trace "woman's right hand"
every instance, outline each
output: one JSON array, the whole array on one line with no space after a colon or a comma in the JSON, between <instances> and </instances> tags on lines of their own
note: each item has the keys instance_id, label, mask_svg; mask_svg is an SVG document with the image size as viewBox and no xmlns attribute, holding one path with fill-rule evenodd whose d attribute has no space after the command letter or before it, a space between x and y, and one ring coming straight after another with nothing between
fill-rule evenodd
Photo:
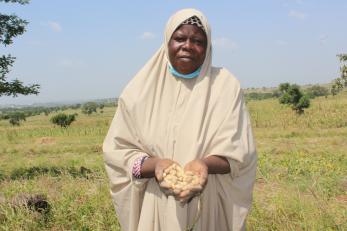
<instances>
[{"instance_id":1,"label":"woman's right hand","mask_svg":"<svg viewBox=\"0 0 347 231\"><path fill-rule=\"evenodd\" d=\"M177 163L172 160L168 159L162 159L158 160L155 166L155 177L156 179L159 183L163 181L163 176L164 170L170 166L175 163Z\"/></svg>"},{"instance_id":2,"label":"woman's right hand","mask_svg":"<svg viewBox=\"0 0 347 231\"><path fill-rule=\"evenodd\" d=\"M169 186L165 180L164 182L163 176L164 170L170 166L175 163L177 163L172 160L168 159L161 159L156 163L155 168L155 177L159 185L162 189L166 195L171 195L174 193L172 192L170 184Z\"/></svg>"}]
</instances>

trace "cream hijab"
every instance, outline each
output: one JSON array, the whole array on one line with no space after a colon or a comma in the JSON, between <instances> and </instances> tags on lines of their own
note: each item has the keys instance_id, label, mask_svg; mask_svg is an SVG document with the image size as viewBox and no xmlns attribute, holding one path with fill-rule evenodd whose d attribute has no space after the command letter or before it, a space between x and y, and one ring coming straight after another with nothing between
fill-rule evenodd
<instances>
[{"instance_id":1,"label":"cream hijab","mask_svg":"<svg viewBox=\"0 0 347 231\"><path fill-rule=\"evenodd\" d=\"M183 207L170 196L163 194L154 178L150 179L134 179L131 172L134 160L140 156L146 155L172 159L183 166L191 160L205 157L209 155L218 155L226 157L230 164L231 174L221 174L209 175L207 184L203 192L201 216L197 223L196 230L243 230L245 226L245 219L251 205L256 166L256 152L248 114L245 107L239 83L226 69L211 67L211 33L206 17L200 12L194 9L185 9L179 11L170 18L166 26L164 43L154 55L129 83L119 98L117 111L104 142L103 147L106 170L110 179L111 187L111 193L119 221L123 230L133 231L137 230L146 231L160 230L171 231L184 230L194 219L198 202L196 198ZM206 56L199 76L193 79L183 79L172 76L168 69L168 50L167 45L172 34L181 23L192 16L197 16L204 26L208 41Z\"/></svg>"}]
</instances>

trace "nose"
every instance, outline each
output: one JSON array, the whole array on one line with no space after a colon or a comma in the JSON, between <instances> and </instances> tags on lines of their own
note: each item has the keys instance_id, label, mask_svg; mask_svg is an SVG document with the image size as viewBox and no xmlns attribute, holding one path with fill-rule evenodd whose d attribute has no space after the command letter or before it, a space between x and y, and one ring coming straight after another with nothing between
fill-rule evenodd
<instances>
[{"instance_id":1,"label":"nose","mask_svg":"<svg viewBox=\"0 0 347 231\"><path fill-rule=\"evenodd\" d=\"M191 39L187 39L183 45L182 48L184 49L191 50L192 49L192 45L193 45L191 41L189 40Z\"/></svg>"}]
</instances>

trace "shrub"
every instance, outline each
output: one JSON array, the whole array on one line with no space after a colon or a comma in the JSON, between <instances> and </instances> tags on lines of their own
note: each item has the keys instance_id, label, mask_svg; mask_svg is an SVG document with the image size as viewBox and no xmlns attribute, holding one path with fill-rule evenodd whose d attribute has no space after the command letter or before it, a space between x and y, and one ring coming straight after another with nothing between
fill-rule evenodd
<instances>
[{"instance_id":1,"label":"shrub","mask_svg":"<svg viewBox=\"0 0 347 231\"><path fill-rule=\"evenodd\" d=\"M320 96L328 96L329 92L329 90L325 87L317 85L315 85L311 87L306 90L306 93L309 98L314 98Z\"/></svg>"},{"instance_id":2,"label":"shrub","mask_svg":"<svg viewBox=\"0 0 347 231\"><path fill-rule=\"evenodd\" d=\"M98 105L94 102L89 102L85 103L82 107L82 113L89 115L93 113L93 112L97 112Z\"/></svg>"},{"instance_id":3,"label":"shrub","mask_svg":"<svg viewBox=\"0 0 347 231\"><path fill-rule=\"evenodd\" d=\"M293 110L294 110L299 114L300 114L304 113L304 109L309 107L310 106L310 102L308 96L303 94L299 86L295 84L283 83L284 84L280 84L279 89L281 93L281 95L279 98L279 102L282 104L286 104L291 105Z\"/></svg>"},{"instance_id":4,"label":"shrub","mask_svg":"<svg viewBox=\"0 0 347 231\"><path fill-rule=\"evenodd\" d=\"M347 87L347 54L340 54L336 56L339 57L340 63L341 63L340 70L340 77L335 79L331 88L331 92L333 96L337 94L345 88Z\"/></svg>"},{"instance_id":5,"label":"shrub","mask_svg":"<svg viewBox=\"0 0 347 231\"><path fill-rule=\"evenodd\" d=\"M273 94L269 92L251 92L246 94L245 93L245 97L247 101L250 100L262 100L270 98L274 97L273 96Z\"/></svg>"},{"instance_id":6,"label":"shrub","mask_svg":"<svg viewBox=\"0 0 347 231\"><path fill-rule=\"evenodd\" d=\"M52 123L60 126L65 128L69 126L74 121L75 121L77 114L73 114L67 115L64 113L60 113L54 116L50 119Z\"/></svg>"},{"instance_id":7,"label":"shrub","mask_svg":"<svg viewBox=\"0 0 347 231\"><path fill-rule=\"evenodd\" d=\"M22 112L16 112L9 114L9 123L14 126L18 126L20 125L20 121L25 121L26 119L26 117L24 113Z\"/></svg>"}]
</instances>

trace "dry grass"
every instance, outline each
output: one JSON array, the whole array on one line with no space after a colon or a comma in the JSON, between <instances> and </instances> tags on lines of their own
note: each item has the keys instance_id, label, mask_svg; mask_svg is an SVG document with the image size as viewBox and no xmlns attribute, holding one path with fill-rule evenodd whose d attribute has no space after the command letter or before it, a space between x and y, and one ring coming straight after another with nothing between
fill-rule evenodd
<instances>
[{"instance_id":1,"label":"dry grass","mask_svg":"<svg viewBox=\"0 0 347 231\"><path fill-rule=\"evenodd\" d=\"M313 99L312 106L302 116L298 116L288 108L281 105L275 100L252 101L248 103L256 138L259 159L257 180L255 188L253 208L248 220L248 230L347 230L346 222L347 216L347 138L347 94L334 97ZM0 121L0 193L8 199L20 193L44 193L53 207L48 215L43 215L23 209L15 210L4 204L0 205L0 230L120 230L117 221L109 194L108 184L103 165L101 145L114 113L114 108L104 108L104 113L86 116L77 111L79 115L76 122L66 129L55 127L49 122L49 117L43 115L31 117L19 127L12 127L5 121ZM81 167L91 171L82 173ZM77 112L71 110L66 113Z\"/></svg>"}]
</instances>

